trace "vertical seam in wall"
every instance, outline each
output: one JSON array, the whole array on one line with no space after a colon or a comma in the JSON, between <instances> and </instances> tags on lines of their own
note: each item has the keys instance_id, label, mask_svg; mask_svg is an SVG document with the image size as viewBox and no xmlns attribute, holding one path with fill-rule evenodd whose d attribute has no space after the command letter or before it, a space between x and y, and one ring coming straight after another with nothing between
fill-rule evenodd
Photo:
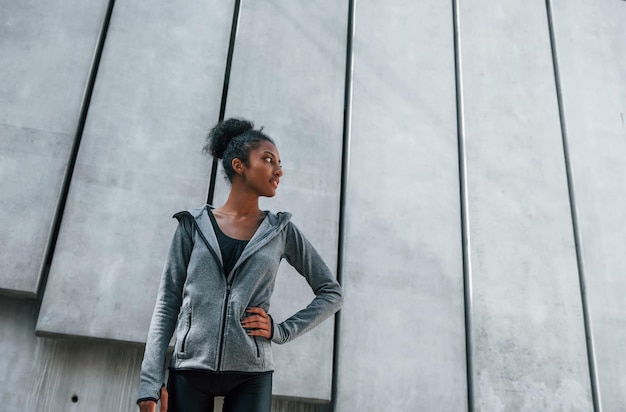
<instances>
[{"instance_id":1,"label":"vertical seam in wall","mask_svg":"<svg viewBox=\"0 0 626 412\"><path fill-rule=\"evenodd\" d=\"M79 117L63 178L60 192L48 237L43 261L40 268L38 281L36 298L38 303L37 308L37 312L39 312L42 299L44 294L53 257L62 221L70 186L87 117L101 59L115 2L115 0L109 0L107 6L103 20L100 28L91 62L87 81L84 89L80 107Z\"/></svg>"},{"instance_id":2,"label":"vertical seam in wall","mask_svg":"<svg viewBox=\"0 0 626 412\"><path fill-rule=\"evenodd\" d=\"M456 97L458 152L461 222L464 295L465 323L466 365L467 393L468 411L474 411L473 353L473 327L472 323L473 303L472 280L470 246L470 237L468 211L467 177L466 154L466 147L464 119L462 64L460 31L459 0L452 0L453 18L454 49L455 69Z\"/></svg>"},{"instance_id":3,"label":"vertical seam in wall","mask_svg":"<svg viewBox=\"0 0 626 412\"><path fill-rule=\"evenodd\" d=\"M562 139L566 174L573 231L581 297L588 361L593 404L595 412L601 412L600 394L598 382L592 328L587 299L584 266L580 233L578 222L578 216L569 149L568 137L565 116L558 59L554 29L552 6L551 0L546 0L546 6L550 43L552 56L558 108Z\"/></svg>"},{"instance_id":4,"label":"vertical seam in wall","mask_svg":"<svg viewBox=\"0 0 626 412\"><path fill-rule=\"evenodd\" d=\"M228 49L223 85L218 122L224 121L224 119L229 88L232 63L238 28L241 5L241 0L236 0L234 8ZM213 204L215 189L218 169L218 159L213 158L209 183L207 199L207 204Z\"/></svg>"},{"instance_id":5,"label":"vertical seam in wall","mask_svg":"<svg viewBox=\"0 0 626 412\"><path fill-rule=\"evenodd\" d=\"M347 207L346 202L350 162L351 132L352 98L353 84L352 80L354 60L353 46L355 31L355 6L356 0L349 0L348 9L345 73L343 127L342 140L342 157L341 180L339 208L338 243L337 268L337 281L343 285L343 268L345 244L346 218ZM338 380L340 353L341 310L335 316L333 347L331 393L330 411L337 411Z\"/></svg>"}]
</instances>

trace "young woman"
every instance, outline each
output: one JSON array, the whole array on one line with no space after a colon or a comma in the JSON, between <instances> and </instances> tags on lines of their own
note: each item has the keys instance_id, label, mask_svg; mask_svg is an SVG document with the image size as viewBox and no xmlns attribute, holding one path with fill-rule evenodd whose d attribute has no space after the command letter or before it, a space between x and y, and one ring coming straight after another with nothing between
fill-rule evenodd
<instances>
[{"instance_id":1,"label":"young woman","mask_svg":"<svg viewBox=\"0 0 626 412\"><path fill-rule=\"evenodd\" d=\"M271 342L282 344L302 335L336 312L342 304L342 291L329 269L309 242L290 220L290 213L274 213L259 210L258 198L275 196L282 174L280 155L272 139L245 120L229 119L215 126L209 134L204 151L222 160L225 174L232 187L225 205L215 209L210 206L177 213L178 225L167 258L149 331L140 378L138 406L141 412L156 411L156 402L161 399L161 411L178 412L213 412L214 396L224 396L223 412L270 412L273 374ZM268 313L277 271L283 257L307 280L316 296L309 305L281 323L274 322ZM176 337L174 351L171 357L167 390L163 387L167 347L174 332Z\"/></svg>"}]
</instances>

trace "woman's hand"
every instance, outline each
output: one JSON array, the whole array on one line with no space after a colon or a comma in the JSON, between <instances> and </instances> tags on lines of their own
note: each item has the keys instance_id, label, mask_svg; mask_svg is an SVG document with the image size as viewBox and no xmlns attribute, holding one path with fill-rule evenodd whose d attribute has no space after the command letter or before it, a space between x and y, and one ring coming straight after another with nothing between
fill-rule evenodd
<instances>
[{"instance_id":1,"label":"woman's hand","mask_svg":"<svg viewBox=\"0 0 626 412\"><path fill-rule=\"evenodd\" d=\"M142 412L156 412L156 409L157 403L151 400L147 400L145 401L139 402L139 411ZM163 410L162 407L161 410Z\"/></svg>"},{"instance_id":2,"label":"woman's hand","mask_svg":"<svg viewBox=\"0 0 626 412\"><path fill-rule=\"evenodd\" d=\"M270 316L265 311L265 310L259 307L246 308L246 312L251 314L243 319L241 322L242 326L246 329L249 336L260 336L270 340L272 333L272 324Z\"/></svg>"},{"instance_id":3,"label":"woman's hand","mask_svg":"<svg viewBox=\"0 0 626 412\"><path fill-rule=\"evenodd\" d=\"M140 412L156 412L157 403L148 399L147 401L143 401L138 404ZM162 387L160 393L160 401L161 405L160 408L160 412L167 412L168 406L168 393L165 387Z\"/></svg>"},{"instance_id":4,"label":"woman's hand","mask_svg":"<svg viewBox=\"0 0 626 412\"><path fill-rule=\"evenodd\" d=\"M165 386L164 385L161 389L160 394L160 412L167 412L168 408L168 393Z\"/></svg>"}]
</instances>

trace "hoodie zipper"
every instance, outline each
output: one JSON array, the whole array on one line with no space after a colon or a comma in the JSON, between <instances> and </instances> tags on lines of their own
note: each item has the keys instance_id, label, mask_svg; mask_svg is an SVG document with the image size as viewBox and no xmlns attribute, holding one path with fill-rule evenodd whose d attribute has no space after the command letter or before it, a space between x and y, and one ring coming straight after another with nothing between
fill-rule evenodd
<instances>
[{"instance_id":1,"label":"hoodie zipper","mask_svg":"<svg viewBox=\"0 0 626 412\"><path fill-rule=\"evenodd\" d=\"M227 290L224 301L224 309L222 319L222 327L220 339L218 365L217 371L220 372L221 370L223 354L224 341L226 326L227 317L228 309L228 304L231 291L231 285L229 282L227 285Z\"/></svg>"},{"instance_id":2,"label":"hoodie zipper","mask_svg":"<svg viewBox=\"0 0 626 412\"><path fill-rule=\"evenodd\" d=\"M229 284L227 280L227 291L224 300L224 309L222 319L222 327L220 339L219 350L218 364L217 371L220 372L222 371L222 362L223 358L224 342L226 327L228 308L228 304L232 287L232 283L237 272L237 268L241 260L241 256L235 265ZM275 231L269 231L259 238L257 242L261 242ZM257 358L260 357L260 352L256 338L254 339L257 352ZM204 241L206 242L208 247L208 242ZM228 279L228 276L225 277Z\"/></svg>"}]
</instances>

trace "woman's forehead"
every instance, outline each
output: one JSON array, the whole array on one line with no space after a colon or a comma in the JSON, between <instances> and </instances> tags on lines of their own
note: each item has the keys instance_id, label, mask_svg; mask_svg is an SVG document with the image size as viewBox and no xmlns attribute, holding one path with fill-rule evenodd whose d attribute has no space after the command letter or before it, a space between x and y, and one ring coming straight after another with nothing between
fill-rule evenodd
<instances>
[{"instance_id":1,"label":"woman's forehead","mask_svg":"<svg viewBox=\"0 0 626 412\"><path fill-rule=\"evenodd\" d=\"M279 156L279 152L277 148L272 142L268 141L263 141L256 149L256 151L270 153L278 157Z\"/></svg>"}]
</instances>

